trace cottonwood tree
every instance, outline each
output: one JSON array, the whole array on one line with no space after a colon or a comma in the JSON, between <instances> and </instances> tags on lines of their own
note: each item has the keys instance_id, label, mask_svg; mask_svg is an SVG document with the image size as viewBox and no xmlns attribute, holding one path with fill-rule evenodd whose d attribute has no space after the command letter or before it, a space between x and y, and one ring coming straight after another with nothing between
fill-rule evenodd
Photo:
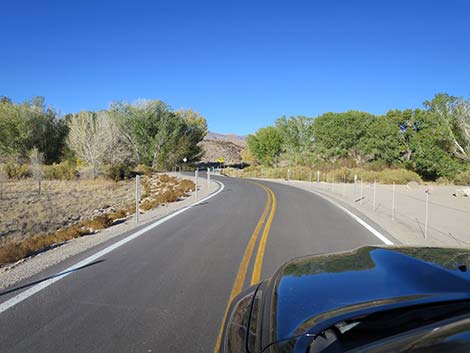
<instances>
[{"instance_id":1,"label":"cottonwood tree","mask_svg":"<svg viewBox=\"0 0 470 353\"><path fill-rule=\"evenodd\" d=\"M323 157L332 159L339 158L353 158L358 165L363 162L365 158L365 153L361 148L363 144L361 140L365 137L368 130L375 117L369 113L358 111L348 111L343 113L326 113L316 118L313 124L314 136L316 145L323 153Z\"/></svg>"},{"instance_id":2,"label":"cottonwood tree","mask_svg":"<svg viewBox=\"0 0 470 353\"><path fill-rule=\"evenodd\" d=\"M67 132L67 127L64 120L50 107L44 109L44 98L38 96L32 100L17 104L5 97L0 98L0 153L10 157L17 158L23 161L28 160L30 151L34 147L38 148L44 155L46 164L60 161L63 154Z\"/></svg>"},{"instance_id":3,"label":"cottonwood tree","mask_svg":"<svg viewBox=\"0 0 470 353\"><path fill-rule=\"evenodd\" d=\"M259 163L269 166L273 166L277 161L280 154L282 150L282 138L280 133L277 128L272 126L261 128L253 135L249 135L246 140L247 145L249 150Z\"/></svg>"},{"instance_id":4,"label":"cottonwood tree","mask_svg":"<svg viewBox=\"0 0 470 353\"><path fill-rule=\"evenodd\" d=\"M453 141L454 149L453 154L460 159L466 161L470 161L470 101L462 98L451 96L445 93L438 93L432 100L424 102L424 106L437 117L446 128L449 135Z\"/></svg>"},{"instance_id":5,"label":"cottonwood tree","mask_svg":"<svg viewBox=\"0 0 470 353\"><path fill-rule=\"evenodd\" d=\"M119 102L112 105L110 111L122 127L123 132L121 136L127 143L137 162L152 166L153 169L168 168L173 166L185 156L190 162L197 160L203 152L198 144L204 137L207 132L207 124L204 118L192 110L184 110L175 112L164 102L157 100L140 100L133 104Z\"/></svg>"},{"instance_id":6,"label":"cottonwood tree","mask_svg":"<svg viewBox=\"0 0 470 353\"><path fill-rule=\"evenodd\" d=\"M91 169L91 175L94 180L105 161L115 162L122 161L129 150L122 141L122 138L120 126L110 113L106 111L94 112L82 112L68 119L68 124L69 132L67 140L68 145L77 157L85 161Z\"/></svg>"},{"instance_id":7,"label":"cottonwood tree","mask_svg":"<svg viewBox=\"0 0 470 353\"><path fill-rule=\"evenodd\" d=\"M292 116L288 118L284 116L276 120L275 125L279 132L282 138L282 148L290 162L297 164L305 164L312 159L312 155L314 147L313 119L303 116Z\"/></svg>"},{"instance_id":8,"label":"cottonwood tree","mask_svg":"<svg viewBox=\"0 0 470 353\"><path fill-rule=\"evenodd\" d=\"M43 163L44 165L44 156L37 148L33 148L30 153L30 157L31 171L33 177L38 183L38 195L41 195L41 186L42 180L44 176Z\"/></svg>"}]
</instances>

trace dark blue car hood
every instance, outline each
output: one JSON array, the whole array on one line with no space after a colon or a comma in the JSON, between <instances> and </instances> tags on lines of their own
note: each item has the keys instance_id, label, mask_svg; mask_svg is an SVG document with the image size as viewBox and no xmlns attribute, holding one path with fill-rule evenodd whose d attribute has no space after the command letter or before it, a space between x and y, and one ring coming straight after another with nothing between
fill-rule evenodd
<instances>
[{"instance_id":1,"label":"dark blue car hood","mask_svg":"<svg viewBox=\"0 0 470 353\"><path fill-rule=\"evenodd\" d=\"M274 277L273 328L274 339L284 339L305 333L315 327L339 320L344 316L358 314L368 310L391 309L408 305L423 304L445 301L470 299L470 273L465 269L470 266L470 250L464 249L434 248L386 248L364 247L349 252L319 255L296 259L285 264Z\"/></svg>"}]
</instances>

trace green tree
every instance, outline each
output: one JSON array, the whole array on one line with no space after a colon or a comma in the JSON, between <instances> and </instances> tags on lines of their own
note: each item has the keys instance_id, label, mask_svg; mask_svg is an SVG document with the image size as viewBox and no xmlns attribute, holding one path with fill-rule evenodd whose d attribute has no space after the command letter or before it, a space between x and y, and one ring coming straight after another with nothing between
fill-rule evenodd
<instances>
[{"instance_id":1,"label":"green tree","mask_svg":"<svg viewBox=\"0 0 470 353\"><path fill-rule=\"evenodd\" d=\"M312 158L314 143L313 119L304 116L288 117L283 116L275 121L275 127L277 128L282 139L282 150L285 152L288 159L295 164L306 164L311 162Z\"/></svg>"},{"instance_id":2,"label":"green tree","mask_svg":"<svg viewBox=\"0 0 470 353\"><path fill-rule=\"evenodd\" d=\"M334 158L342 158L346 157L353 158L358 164L364 161L365 152L362 148L364 144L360 142L366 135L369 128L373 121L374 116L368 113L357 111L350 111L342 113L326 113L316 118L314 122L313 127L315 141L323 159Z\"/></svg>"},{"instance_id":3,"label":"green tree","mask_svg":"<svg viewBox=\"0 0 470 353\"><path fill-rule=\"evenodd\" d=\"M365 133L361 138L359 144L359 149L374 160L383 162L389 166L400 162L403 155L404 147L404 140L402 135L400 132L399 124L396 123L392 117L387 115L373 118Z\"/></svg>"},{"instance_id":4,"label":"green tree","mask_svg":"<svg viewBox=\"0 0 470 353\"><path fill-rule=\"evenodd\" d=\"M440 93L435 95L433 99L423 103L426 109L430 112L432 112L439 121L442 127L446 129L450 139L451 139L453 144L451 152L457 157L465 161L470 161L470 101L443 93Z\"/></svg>"},{"instance_id":5,"label":"green tree","mask_svg":"<svg viewBox=\"0 0 470 353\"><path fill-rule=\"evenodd\" d=\"M36 97L31 101L20 104L16 104L6 98L0 99L0 153L24 161L28 161L30 152L33 148L37 148L44 156L46 164L52 163L60 160L65 145L65 141L68 130L64 120L59 117L52 108L44 108L44 97Z\"/></svg>"},{"instance_id":6,"label":"green tree","mask_svg":"<svg viewBox=\"0 0 470 353\"><path fill-rule=\"evenodd\" d=\"M161 168L169 168L180 162L185 156L190 162L197 161L201 157L202 151L198 143L202 141L207 132L207 124L205 119L197 113L191 110L183 110L175 112L164 102L157 100L144 100L131 104L121 102L113 103L110 110L122 126L123 136L133 152L138 163L143 163L156 169Z\"/></svg>"},{"instance_id":7,"label":"green tree","mask_svg":"<svg viewBox=\"0 0 470 353\"><path fill-rule=\"evenodd\" d=\"M282 150L282 143L283 143L281 135L278 129L272 126L269 126L264 128L259 129L254 135L249 135L246 140L248 149L258 162L265 165L272 165L276 163L280 154Z\"/></svg>"}]
</instances>

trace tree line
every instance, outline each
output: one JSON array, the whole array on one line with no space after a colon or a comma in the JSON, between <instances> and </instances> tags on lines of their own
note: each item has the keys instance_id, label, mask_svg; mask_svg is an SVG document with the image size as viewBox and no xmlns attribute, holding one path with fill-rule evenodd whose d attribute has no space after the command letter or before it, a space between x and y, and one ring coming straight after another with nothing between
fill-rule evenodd
<instances>
[{"instance_id":1,"label":"tree line","mask_svg":"<svg viewBox=\"0 0 470 353\"><path fill-rule=\"evenodd\" d=\"M276 120L274 125L262 128L247 137L248 157L253 163L269 166L289 165L294 166L313 166L324 163L350 167L393 168L404 168L414 171L427 180L434 180L441 177L452 178L459 173L470 170L470 100L452 96L445 93L439 93L431 100L423 102L423 109L390 110L384 115L375 115L359 111L350 111L339 113L328 112L315 118L297 116L288 118L284 116Z\"/></svg>"},{"instance_id":2,"label":"tree line","mask_svg":"<svg viewBox=\"0 0 470 353\"><path fill-rule=\"evenodd\" d=\"M112 103L108 109L94 112L87 111L61 116L51 107L46 107L44 98L36 97L29 101L17 103L6 97L0 97L0 164L33 165L40 161L50 165L64 164L87 167L93 178L109 169L121 174L122 170L141 165L156 170L169 169L182 162L185 157L188 163L198 161L203 152L198 143L202 141L207 132L207 124L205 118L190 109L184 110L174 110L167 104L159 100L141 100L135 103L118 102ZM26 173L33 174L34 168L29 168Z\"/></svg>"}]
</instances>

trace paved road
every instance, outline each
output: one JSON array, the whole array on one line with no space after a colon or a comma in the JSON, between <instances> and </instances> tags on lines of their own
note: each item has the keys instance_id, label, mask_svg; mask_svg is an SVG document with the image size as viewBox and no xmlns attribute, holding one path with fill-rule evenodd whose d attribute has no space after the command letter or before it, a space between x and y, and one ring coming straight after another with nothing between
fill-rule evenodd
<instances>
[{"instance_id":1,"label":"paved road","mask_svg":"<svg viewBox=\"0 0 470 353\"><path fill-rule=\"evenodd\" d=\"M339 209L319 197L288 186L265 182L257 184L246 180L219 177L226 187L220 194L171 219L139 237L107 254L89 266L76 271L0 314L0 352L88 352L212 352L216 343L227 302L238 282L243 287L249 286L260 252L258 243L265 241L264 256L260 269L262 278L269 276L285 261L292 257L315 253L345 250L368 244L380 244L379 240ZM20 284L26 285L54 274L129 235L121 236L72 258ZM24 289L0 293L0 304L21 293ZM254 245L251 256L246 259L247 247ZM274 198L277 202L274 210Z\"/></svg>"}]
</instances>

